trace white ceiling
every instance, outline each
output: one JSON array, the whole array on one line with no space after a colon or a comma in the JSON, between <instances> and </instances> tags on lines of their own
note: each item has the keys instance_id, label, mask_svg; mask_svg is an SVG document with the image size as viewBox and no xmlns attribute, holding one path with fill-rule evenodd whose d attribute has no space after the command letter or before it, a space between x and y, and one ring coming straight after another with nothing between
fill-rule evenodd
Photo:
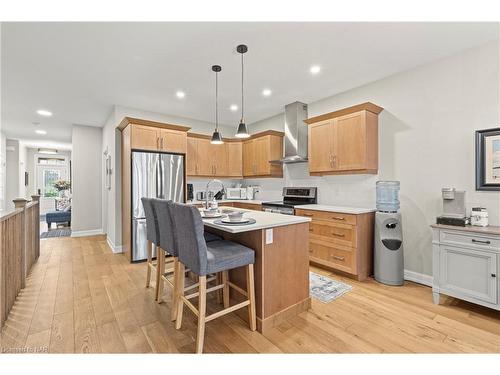
<instances>
[{"instance_id":1,"label":"white ceiling","mask_svg":"<svg viewBox=\"0 0 500 375\"><path fill-rule=\"evenodd\" d=\"M222 123L236 126L240 115L229 110L230 103L240 104L240 56L235 51L236 44L247 43L250 49L245 56L246 123L250 123L281 112L285 104L296 100L311 102L498 38L498 23L2 23L2 128L8 136L32 141L48 139L59 142L70 142L72 124L102 126L114 104L134 108L210 121L214 119L214 73L210 70L213 63L222 65L220 76L220 117ZM321 74L313 77L308 71L312 63L322 66ZM52 118L41 118L35 111L41 108L52 110ZM48 132L47 136L36 136L34 123ZM180 100L174 95L178 89L186 92L186 99ZM272 90L271 97L262 97L264 87Z\"/></svg>"}]
</instances>

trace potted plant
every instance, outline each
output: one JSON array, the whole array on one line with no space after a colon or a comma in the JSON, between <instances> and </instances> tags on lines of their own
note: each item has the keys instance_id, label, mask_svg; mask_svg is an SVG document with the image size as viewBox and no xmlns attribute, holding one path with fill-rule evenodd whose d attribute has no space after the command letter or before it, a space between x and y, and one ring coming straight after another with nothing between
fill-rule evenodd
<instances>
[{"instance_id":1,"label":"potted plant","mask_svg":"<svg viewBox=\"0 0 500 375\"><path fill-rule=\"evenodd\" d=\"M54 187L59 193L60 197L64 197L66 195L66 191L70 189L71 188L71 184L70 181L64 180L58 180L54 182Z\"/></svg>"}]
</instances>

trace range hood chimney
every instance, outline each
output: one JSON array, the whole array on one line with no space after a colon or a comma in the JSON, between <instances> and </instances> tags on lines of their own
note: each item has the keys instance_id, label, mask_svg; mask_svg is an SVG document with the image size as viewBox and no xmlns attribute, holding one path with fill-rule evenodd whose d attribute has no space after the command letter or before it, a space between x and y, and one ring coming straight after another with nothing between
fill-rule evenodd
<instances>
[{"instance_id":1,"label":"range hood chimney","mask_svg":"<svg viewBox=\"0 0 500 375\"><path fill-rule=\"evenodd\" d=\"M307 126L304 122L307 118L307 104L299 102L295 102L285 106L284 131L285 135L284 140L284 159L270 161L270 163L277 164L288 164L306 162L308 161L308 131Z\"/></svg>"}]
</instances>

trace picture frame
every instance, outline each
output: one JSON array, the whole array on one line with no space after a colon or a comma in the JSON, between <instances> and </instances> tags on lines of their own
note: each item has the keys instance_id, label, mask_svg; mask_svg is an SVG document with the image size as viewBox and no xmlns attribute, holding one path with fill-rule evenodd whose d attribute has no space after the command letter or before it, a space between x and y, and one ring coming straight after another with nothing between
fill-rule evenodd
<instances>
[{"instance_id":1,"label":"picture frame","mask_svg":"<svg viewBox=\"0 0 500 375\"><path fill-rule=\"evenodd\" d=\"M500 191L500 128L493 128L476 131L475 145L476 149L476 191Z\"/></svg>"}]
</instances>

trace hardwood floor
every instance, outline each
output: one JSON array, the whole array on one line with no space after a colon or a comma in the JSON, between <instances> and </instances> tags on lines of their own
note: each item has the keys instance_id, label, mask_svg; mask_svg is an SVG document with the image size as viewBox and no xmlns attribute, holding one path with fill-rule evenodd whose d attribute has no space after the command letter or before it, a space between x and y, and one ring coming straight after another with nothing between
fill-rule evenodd
<instances>
[{"instance_id":1,"label":"hardwood floor","mask_svg":"<svg viewBox=\"0 0 500 375\"><path fill-rule=\"evenodd\" d=\"M165 302L158 306L154 301L154 288L145 289L146 264L129 264L124 256L111 253L104 236L77 238L58 238L42 240L41 254L2 331L0 346L4 352L107 353L161 353L194 352L196 329L194 316L186 308L182 329L177 331L170 319L170 291L166 288ZM313 299L311 309L273 329L267 336L249 330L247 324L234 314L209 322L206 327L205 352L210 353L352 353L415 352L422 353L469 352L500 352L500 313L450 298L444 299L444 305L432 305L431 288L408 282L404 287L383 286L371 280L364 282L345 279L354 289L332 303L325 304ZM218 307L213 299L208 305L211 311ZM320 269L313 268L317 273L330 274Z\"/></svg>"}]
</instances>

